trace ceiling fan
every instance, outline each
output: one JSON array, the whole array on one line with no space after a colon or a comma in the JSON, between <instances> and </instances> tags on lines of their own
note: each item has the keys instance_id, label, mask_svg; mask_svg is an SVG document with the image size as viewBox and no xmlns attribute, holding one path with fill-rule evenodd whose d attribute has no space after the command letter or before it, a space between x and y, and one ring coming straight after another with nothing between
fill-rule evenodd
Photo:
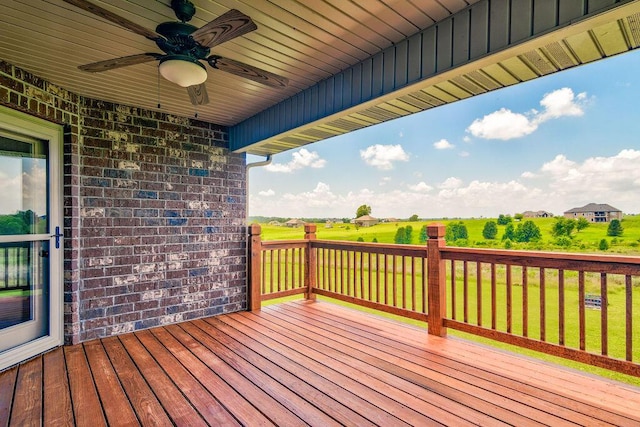
<instances>
[{"instance_id":1,"label":"ceiling fan","mask_svg":"<svg viewBox=\"0 0 640 427\"><path fill-rule=\"evenodd\" d=\"M276 88L285 88L288 84L288 79L258 68L234 60L215 55L210 55L210 48L255 30L258 28L250 17L233 8L200 28L187 23L195 13L195 6L188 0L171 0L171 7L180 22L165 22L158 25L155 31L149 30L110 11L85 0L63 0L66 2L94 14L153 41L163 53L144 53L106 60L79 66L81 70L91 72L102 72L122 67L154 61L159 61L159 72L166 79L187 89L192 105L206 105L209 101L204 83L207 78L207 71L202 61L206 62L213 68L239 76Z\"/></svg>"}]
</instances>

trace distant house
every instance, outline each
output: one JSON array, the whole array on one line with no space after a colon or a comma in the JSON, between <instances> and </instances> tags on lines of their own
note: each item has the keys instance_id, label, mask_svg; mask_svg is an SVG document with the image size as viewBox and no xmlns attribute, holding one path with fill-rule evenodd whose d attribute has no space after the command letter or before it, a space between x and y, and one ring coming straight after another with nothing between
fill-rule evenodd
<instances>
[{"instance_id":1,"label":"distant house","mask_svg":"<svg viewBox=\"0 0 640 427\"><path fill-rule=\"evenodd\" d=\"M541 210L537 211L526 211L522 213L523 217L526 218L544 218L553 217L553 214L549 212Z\"/></svg>"},{"instance_id":2,"label":"distant house","mask_svg":"<svg viewBox=\"0 0 640 427\"><path fill-rule=\"evenodd\" d=\"M378 224L379 220L376 218L372 217L368 215L364 215L355 219L354 223L359 226L366 227Z\"/></svg>"},{"instance_id":3,"label":"distant house","mask_svg":"<svg viewBox=\"0 0 640 427\"><path fill-rule=\"evenodd\" d=\"M563 213L565 218L576 219L583 217L592 222L608 222L614 219L622 220L622 211L607 204L602 204L590 203L582 207L573 208Z\"/></svg>"},{"instance_id":4,"label":"distant house","mask_svg":"<svg viewBox=\"0 0 640 427\"><path fill-rule=\"evenodd\" d=\"M268 222L268 225L273 226L281 226L284 225L280 222L276 220L275 220Z\"/></svg>"},{"instance_id":5,"label":"distant house","mask_svg":"<svg viewBox=\"0 0 640 427\"><path fill-rule=\"evenodd\" d=\"M304 226L305 222L299 219L291 219L285 223L286 226L292 228Z\"/></svg>"}]
</instances>

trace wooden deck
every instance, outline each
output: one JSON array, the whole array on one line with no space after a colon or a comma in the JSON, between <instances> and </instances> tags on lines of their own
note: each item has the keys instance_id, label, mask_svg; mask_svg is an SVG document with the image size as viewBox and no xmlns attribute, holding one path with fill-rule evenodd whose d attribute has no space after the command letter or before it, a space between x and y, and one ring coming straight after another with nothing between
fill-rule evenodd
<instances>
[{"instance_id":1,"label":"wooden deck","mask_svg":"<svg viewBox=\"0 0 640 427\"><path fill-rule=\"evenodd\" d=\"M242 312L152 329L58 349L0 374L0 425L110 425L114 426L147 425L356 425L421 425L517 425L614 425L627 426L640 425L640 389L608 381L452 338L429 337L425 331L322 302L301 301L266 307L256 313Z\"/></svg>"}]
</instances>

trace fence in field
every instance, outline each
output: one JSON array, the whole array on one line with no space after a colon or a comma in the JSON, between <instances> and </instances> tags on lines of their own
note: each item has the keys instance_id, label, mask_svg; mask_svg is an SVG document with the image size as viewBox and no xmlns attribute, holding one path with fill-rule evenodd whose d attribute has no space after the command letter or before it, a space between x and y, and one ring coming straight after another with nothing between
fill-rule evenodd
<instances>
[{"instance_id":1,"label":"fence in field","mask_svg":"<svg viewBox=\"0 0 640 427\"><path fill-rule=\"evenodd\" d=\"M31 261L32 251L32 242L16 242L14 243L0 243L0 291L5 290L22 290L29 289L31 285L31 276L29 266Z\"/></svg>"},{"instance_id":2,"label":"fence in field","mask_svg":"<svg viewBox=\"0 0 640 427\"><path fill-rule=\"evenodd\" d=\"M314 225L305 225L305 240L260 241L260 226L251 225L251 309L259 309L263 300L298 294L311 298L320 295L428 323L429 333L443 336L451 329L633 375L640 376L640 334L634 334L634 323L640 322L640 258L616 256L446 247L444 240L444 225L429 225L427 246L380 244L317 240Z\"/></svg>"}]
</instances>

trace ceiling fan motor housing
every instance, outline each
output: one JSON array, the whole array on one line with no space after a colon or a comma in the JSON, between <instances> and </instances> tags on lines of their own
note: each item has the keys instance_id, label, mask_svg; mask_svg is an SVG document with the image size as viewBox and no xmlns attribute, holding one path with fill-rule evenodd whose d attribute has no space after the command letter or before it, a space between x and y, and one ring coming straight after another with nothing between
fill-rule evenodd
<instances>
[{"instance_id":1,"label":"ceiling fan motor housing","mask_svg":"<svg viewBox=\"0 0 640 427\"><path fill-rule=\"evenodd\" d=\"M157 46L164 52L169 55L181 55L188 56L195 59L204 59L209 55L210 49L196 42L191 35L198 27L182 22L167 22L159 24L156 28L156 32L165 37L156 39Z\"/></svg>"}]
</instances>

